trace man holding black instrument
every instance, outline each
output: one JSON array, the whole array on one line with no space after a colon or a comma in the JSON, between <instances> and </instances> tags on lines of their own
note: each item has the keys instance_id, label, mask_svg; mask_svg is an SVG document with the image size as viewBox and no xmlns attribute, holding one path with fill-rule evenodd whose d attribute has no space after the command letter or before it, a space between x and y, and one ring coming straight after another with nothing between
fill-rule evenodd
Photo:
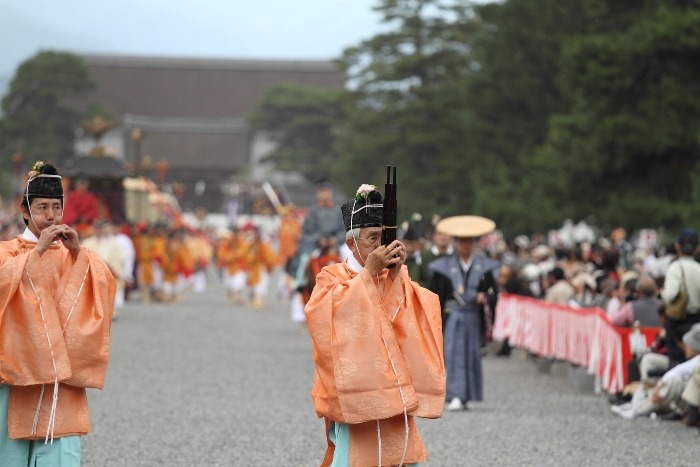
<instances>
[{"instance_id":1,"label":"man holding black instrument","mask_svg":"<svg viewBox=\"0 0 700 467\"><path fill-rule=\"evenodd\" d=\"M398 239L382 245L382 233L386 231L382 196L373 185L362 185L354 198L341 207L346 233L346 244L353 253L346 261L325 267L317 276L316 285L305 310L309 332L312 338L315 376L311 393L317 415L325 419L328 447L322 465L407 465L425 461L429 455L412 417L437 418L441 416L445 394L445 384L439 297L411 280L404 265L406 249Z\"/></svg>"}]
</instances>

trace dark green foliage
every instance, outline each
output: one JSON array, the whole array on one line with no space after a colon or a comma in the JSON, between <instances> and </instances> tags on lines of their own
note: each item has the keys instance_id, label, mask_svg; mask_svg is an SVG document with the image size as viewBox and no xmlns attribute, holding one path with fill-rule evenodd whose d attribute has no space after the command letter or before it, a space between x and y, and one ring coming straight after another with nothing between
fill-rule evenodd
<instances>
[{"instance_id":1,"label":"dark green foliage","mask_svg":"<svg viewBox=\"0 0 700 467\"><path fill-rule=\"evenodd\" d=\"M25 166L30 166L37 160L51 161L59 166L73 155L73 147L76 130L79 126L81 118L80 112L66 103L67 98L85 93L93 89L95 84L81 58L73 54L50 51L43 51L20 65L10 85L9 91L2 100L2 117L0 121L0 164L5 167L10 167L10 160L13 154L22 152Z\"/></svg>"},{"instance_id":2,"label":"dark green foliage","mask_svg":"<svg viewBox=\"0 0 700 467\"><path fill-rule=\"evenodd\" d=\"M316 182L329 179L332 164L337 157L334 147L336 135L340 131L343 118L342 91L331 89L288 84L270 88L249 118L254 128L268 133L278 146L265 160L273 161L279 170L287 170L299 172L310 181Z\"/></svg>"},{"instance_id":3,"label":"dark green foliage","mask_svg":"<svg viewBox=\"0 0 700 467\"><path fill-rule=\"evenodd\" d=\"M659 227L672 231L684 225L700 227L700 126L700 1L608 0L510 0L485 4L454 0L379 0L375 9L386 25L383 32L346 50L339 62L347 76L348 89L342 97L343 112L333 111L333 141L325 141L334 179L350 196L361 182L383 186L386 165L397 165L400 218L406 219L414 210L429 215L479 214L494 218L508 236L560 227L564 219L596 221L600 226Z\"/></svg>"}]
</instances>

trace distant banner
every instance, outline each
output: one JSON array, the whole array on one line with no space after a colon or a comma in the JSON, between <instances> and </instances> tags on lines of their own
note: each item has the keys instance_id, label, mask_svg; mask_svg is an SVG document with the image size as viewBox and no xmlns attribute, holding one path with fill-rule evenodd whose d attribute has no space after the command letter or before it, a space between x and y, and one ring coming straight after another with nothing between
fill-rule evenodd
<instances>
[{"instance_id":1,"label":"distant banner","mask_svg":"<svg viewBox=\"0 0 700 467\"><path fill-rule=\"evenodd\" d=\"M617 327L611 324L604 311L598 308L576 308L559 305L517 295L501 294L497 306L493 335L496 340L508 339L511 345L528 350L540 356L562 360L584 367L589 373L598 376L602 389L611 394L619 392L623 389L627 378L627 363L631 356L629 333L631 329ZM657 328L642 328L642 334L647 347L655 335ZM640 345L638 340L634 340L636 346Z\"/></svg>"}]
</instances>

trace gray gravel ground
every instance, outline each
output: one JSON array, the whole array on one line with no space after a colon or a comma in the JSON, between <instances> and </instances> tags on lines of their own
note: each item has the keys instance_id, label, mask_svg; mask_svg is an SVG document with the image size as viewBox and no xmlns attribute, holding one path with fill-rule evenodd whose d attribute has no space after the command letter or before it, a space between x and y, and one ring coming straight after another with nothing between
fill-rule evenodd
<instances>
[{"instance_id":1,"label":"gray gravel ground","mask_svg":"<svg viewBox=\"0 0 700 467\"><path fill-rule=\"evenodd\" d=\"M309 393L313 375L310 340L305 331L290 321L288 305L272 298L262 313L225 303L223 289L211 280L206 295L189 295L178 305L128 303L113 326L111 362L105 390L89 392L93 432L83 439L83 466L312 466L319 465L325 450L324 423L316 418ZM431 455L427 465L434 466L693 466L700 465L700 433L679 423L645 419L625 421L611 414L607 397L573 387L567 378L542 373L519 352L508 358L489 356L484 358L486 400L461 413L446 412L440 420L419 420L419 426Z\"/></svg>"}]
</instances>

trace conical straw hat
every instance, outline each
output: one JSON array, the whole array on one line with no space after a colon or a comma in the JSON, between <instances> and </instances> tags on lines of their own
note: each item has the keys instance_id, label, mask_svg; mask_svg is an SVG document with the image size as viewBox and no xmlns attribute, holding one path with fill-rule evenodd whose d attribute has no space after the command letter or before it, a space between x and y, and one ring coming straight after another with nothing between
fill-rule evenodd
<instances>
[{"instance_id":1,"label":"conical straw hat","mask_svg":"<svg viewBox=\"0 0 700 467\"><path fill-rule=\"evenodd\" d=\"M439 221L436 227L437 231L444 234L455 237L479 237L494 231L496 226L495 222L487 218L479 216L466 215L464 216L455 216L446 218Z\"/></svg>"}]
</instances>

